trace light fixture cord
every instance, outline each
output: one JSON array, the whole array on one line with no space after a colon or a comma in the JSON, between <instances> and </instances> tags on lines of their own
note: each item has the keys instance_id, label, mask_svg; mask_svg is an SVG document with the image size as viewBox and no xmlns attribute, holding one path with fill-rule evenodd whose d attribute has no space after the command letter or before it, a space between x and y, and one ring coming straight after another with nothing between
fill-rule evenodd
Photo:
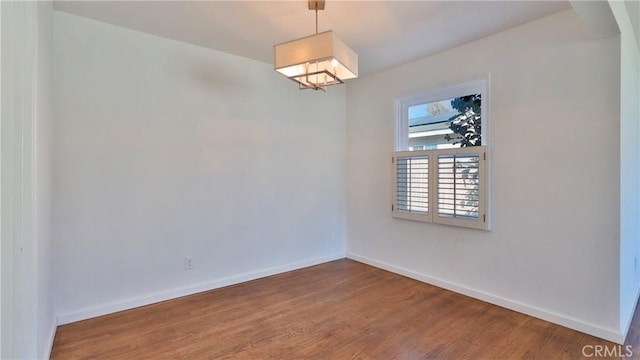
<instances>
[{"instance_id":1,"label":"light fixture cord","mask_svg":"<svg viewBox=\"0 0 640 360\"><path fill-rule=\"evenodd\" d=\"M315 14L316 30L316 34L318 34L318 2L315 2Z\"/></svg>"}]
</instances>

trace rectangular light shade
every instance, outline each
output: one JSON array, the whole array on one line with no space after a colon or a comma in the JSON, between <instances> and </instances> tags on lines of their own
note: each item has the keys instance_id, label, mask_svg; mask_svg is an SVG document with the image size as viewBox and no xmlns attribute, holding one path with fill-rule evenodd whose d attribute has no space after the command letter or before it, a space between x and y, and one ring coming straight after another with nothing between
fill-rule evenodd
<instances>
[{"instance_id":1,"label":"rectangular light shade","mask_svg":"<svg viewBox=\"0 0 640 360\"><path fill-rule=\"evenodd\" d=\"M358 73L358 55L346 45L342 40L337 37L333 31L327 31L317 34L280 44L274 46L275 57L274 62L275 70L305 86L313 87L318 84L330 85L342 82L349 79L356 78Z\"/></svg>"}]
</instances>

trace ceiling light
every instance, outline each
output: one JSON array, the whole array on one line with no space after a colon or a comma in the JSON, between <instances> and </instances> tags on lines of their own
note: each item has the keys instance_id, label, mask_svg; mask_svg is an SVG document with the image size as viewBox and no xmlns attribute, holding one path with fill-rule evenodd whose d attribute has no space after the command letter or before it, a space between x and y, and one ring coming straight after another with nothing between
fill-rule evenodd
<instances>
[{"instance_id":1,"label":"ceiling light","mask_svg":"<svg viewBox=\"0 0 640 360\"><path fill-rule=\"evenodd\" d=\"M358 55L351 49L332 31L318 32L318 19L317 14L318 10L324 10L324 0L317 1L309 0L309 10L315 10L316 18L316 34L280 44L274 46L275 53L274 68L279 72L298 83L300 89L326 90L327 86L340 84L349 79L356 78L358 74Z\"/></svg>"}]
</instances>

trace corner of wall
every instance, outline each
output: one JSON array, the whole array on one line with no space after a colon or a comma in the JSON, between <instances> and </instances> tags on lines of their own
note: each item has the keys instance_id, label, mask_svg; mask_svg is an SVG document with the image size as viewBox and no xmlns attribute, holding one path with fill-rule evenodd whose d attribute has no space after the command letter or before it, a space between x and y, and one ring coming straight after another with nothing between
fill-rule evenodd
<instances>
[{"instance_id":1,"label":"corner of wall","mask_svg":"<svg viewBox=\"0 0 640 360\"><path fill-rule=\"evenodd\" d=\"M54 318L46 331L46 335L42 338L41 342L42 348L38 358L45 359L50 359L52 353L54 341L57 329L57 318Z\"/></svg>"},{"instance_id":2,"label":"corner of wall","mask_svg":"<svg viewBox=\"0 0 640 360\"><path fill-rule=\"evenodd\" d=\"M639 44L633 22L634 16L629 13L629 7L624 2L610 1L608 3L620 30L620 109L619 113L620 131L620 236L619 240L620 248L620 281L619 288L620 330L626 336L633 320L640 293L640 270L638 262L640 258L640 180L640 108L640 57Z\"/></svg>"}]
</instances>

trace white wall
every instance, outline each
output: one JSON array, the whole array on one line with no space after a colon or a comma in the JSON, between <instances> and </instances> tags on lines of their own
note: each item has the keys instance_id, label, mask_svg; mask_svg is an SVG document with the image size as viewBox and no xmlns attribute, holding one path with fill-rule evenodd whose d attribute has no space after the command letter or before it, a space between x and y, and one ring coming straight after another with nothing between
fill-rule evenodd
<instances>
[{"instance_id":1,"label":"white wall","mask_svg":"<svg viewBox=\"0 0 640 360\"><path fill-rule=\"evenodd\" d=\"M640 275L637 262L640 258L640 114L640 49L637 45L630 15L627 10L632 8L620 2L609 2L621 32L620 36L621 42L620 75L621 87L620 110L620 153L621 175L620 179L621 219L620 258L620 304L621 331L626 334L631 324L640 289Z\"/></svg>"},{"instance_id":2,"label":"white wall","mask_svg":"<svg viewBox=\"0 0 640 360\"><path fill-rule=\"evenodd\" d=\"M35 165L34 173L35 177L34 189L35 195L35 235L37 243L36 265L37 269L37 352L39 358L48 358L52 347L56 328L56 319L54 305L54 290L53 247L51 218L52 154L52 146L53 116L51 104L51 100L53 20L53 7L51 1L38 1L36 5L38 30L37 35L37 55L36 72L37 76L36 93L36 122L34 131L35 145L34 151Z\"/></svg>"},{"instance_id":3,"label":"white wall","mask_svg":"<svg viewBox=\"0 0 640 360\"><path fill-rule=\"evenodd\" d=\"M632 31L635 36L635 40L638 47L640 50L640 2L632 0L626 0L624 2L629 19L631 24L631 30L627 27L624 32ZM610 1L611 6L615 7L618 6L614 2ZM622 8L619 9L622 10Z\"/></svg>"},{"instance_id":4,"label":"white wall","mask_svg":"<svg viewBox=\"0 0 640 360\"><path fill-rule=\"evenodd\" d=\"M590 39L575 13L569 10L408 64L350 82L347 86L347 185L348 257L363 261L605 338L621 342L619 293L620 135L620 35L596 41ZM390 158L394 139L394 98L471 80L487 73L491 75L489 126L492 153L493 231L480 231L395 219L390 216L391 178Z\"/></svg>"},{"instance_id":5,"label":"white wall","mask_svg":"<svg viewBox=\"0 0 640 360\"><path fill-rule=\"evenodd\" d=\"M50 2L2 2L2 97L2 109L1 206L0 220L2 240L0 244L2 277L1 282L2 307L0 315L2 327L0 357L10 359L48 358L54 334L56 321L53 309L52 286L52 242L50 234L50 141L52 120L50 102L51 52L51 26L52 6Z\"/></svg>"},{"instance_id":6,"label":"white wall","mask_svg":"<svg viewBox=\"0 0 640 360\"><path fill-rule=\"evenodd\" d=\"M54 16L54 111L56 122L54 137L54 223L56 306L59 322L63 323L341 257L345 250L345 87L335 87L324 93L298 90L295 84L273 71L270 65L105 24L57 11ZM195 269L184 271L183 256L193 255Z\"/></svg>"}]
</instances>

